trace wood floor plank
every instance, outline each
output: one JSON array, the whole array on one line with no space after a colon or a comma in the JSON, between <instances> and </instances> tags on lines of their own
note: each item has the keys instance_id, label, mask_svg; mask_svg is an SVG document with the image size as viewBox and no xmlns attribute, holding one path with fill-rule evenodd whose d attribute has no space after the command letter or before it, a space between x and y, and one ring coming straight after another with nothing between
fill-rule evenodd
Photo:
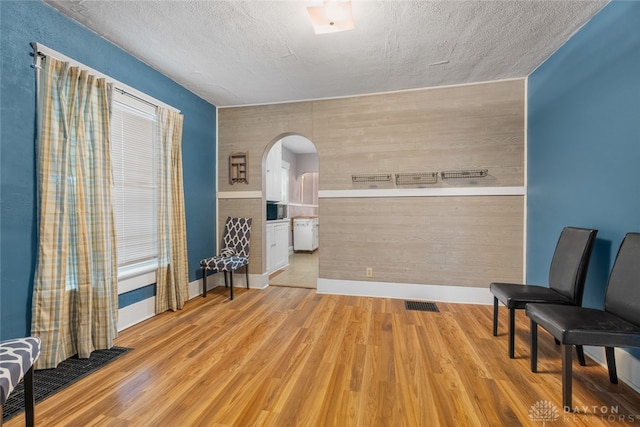
<instances>
[{"instance_id":1,"label":"wood floor plank","mask_svg":"<svg viewBox=\"0 0 640 427\"><path fill-rule=\"evenodd\" d=\"M206 298L190 299L183 310L164 313L121 332L116 344L134 349L100 370L36 405L36 421L40 426L364 426L541 426L529 413L538 402L548 402L559 410L553 426L609 426L640 413L640 395L624 384L610 385L606 369L590 360L585 368L574 361L574 404L580 411L574 414L563 414L561 407L560 349L545 331L540 330L539 374L529 372L528 318L517 312L516 360L507 357L506 311L501 308L500 337L491 335L492 306L438 303L440 313L405 310L402 300L316 294L314 289L271 287L264 290L238 289L236 299L229 302L226 289L213 289ZM5 427L23 426L22 415L5 423ZM602 408L616 408L616 418L603 417Z\"/></svg>"}]
</instances>

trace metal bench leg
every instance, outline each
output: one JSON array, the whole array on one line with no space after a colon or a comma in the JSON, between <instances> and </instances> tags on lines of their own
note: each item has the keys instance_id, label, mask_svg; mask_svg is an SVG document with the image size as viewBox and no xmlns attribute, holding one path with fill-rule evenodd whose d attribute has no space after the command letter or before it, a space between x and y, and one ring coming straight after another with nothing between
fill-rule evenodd
<instances>
[{"instance_id":1,"label":"metal bench leg","mask_svg":"<svg viewBox=\"0 0 640 427\"><path fill-rule=\"evenodd\" d=\"M202 267L201 267L203 279L203 287L202 296L205 297L206 297L207 293L207 272L206 268Z\"/></svg>"},{"instance_id":2,"label":"metal bench leg","mask_svg":"<svg viewBox=\"0 0 640 427\"><path fill-rule=\"evenodd\" d=\"M33 366L31 366L24 376L24 395L25 411L26 427L35 427L35 412L34 408L35 404L34 397Z\"/></svg>"}]
</instances>

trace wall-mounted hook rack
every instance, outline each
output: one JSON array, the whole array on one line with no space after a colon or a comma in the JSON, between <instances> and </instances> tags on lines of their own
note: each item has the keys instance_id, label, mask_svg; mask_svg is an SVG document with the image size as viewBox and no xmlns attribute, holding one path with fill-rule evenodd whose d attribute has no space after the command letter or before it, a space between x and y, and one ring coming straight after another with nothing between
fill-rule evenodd
<instances>
[{"instance_id":1,"label":"wall-mounted hook rack","mask_svg":"<svg viewBox=\"0 0 640 427\"><path fill-rule=\"evenodd\" d=\"M352 177L352 182L356 183L377 182L386 182L391 181L393 175L389 174L353 174Z\"/></svg>"},{"instance_id":2,"label":"wall-mounted hook rack","mask_svg":"<svg viewBox=\"0 0 640 427\"><path fill-rule=\"evenodd\" d=\"M438 172L417 172L415 173L397 173L395 176L395 181L396 185L419 185L436 184L437 182Z\"/></svg>"},{"instance_id":3,"label":"wall-mounted hook rack","mask_svg":"<svg viewBox=\"0 0 640 427\"><path fill-rule=\"evenodd\" d=\"M477 170L466 170L448 171L444 171L440 172L441 178L444 179L464 179L483 178L488 175L488 169L479 169Z\"/></svg>"}]
</instances>

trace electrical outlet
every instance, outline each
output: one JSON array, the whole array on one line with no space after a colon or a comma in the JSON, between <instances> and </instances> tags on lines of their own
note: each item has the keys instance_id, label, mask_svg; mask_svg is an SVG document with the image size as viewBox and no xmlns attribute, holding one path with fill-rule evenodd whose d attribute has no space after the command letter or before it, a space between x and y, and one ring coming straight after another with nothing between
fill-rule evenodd
<instances>
[{"instance_id":1,"label":"electrical outlet","mask_svg":"<svg viewBox=\"0 0 640 427\"><path fill-rule=\"evenodd\" d=\"M370 277L369 278L373 277L373 271L372 267L367 267L366 270L366 277Z\"/></svg>"}]
</instances>

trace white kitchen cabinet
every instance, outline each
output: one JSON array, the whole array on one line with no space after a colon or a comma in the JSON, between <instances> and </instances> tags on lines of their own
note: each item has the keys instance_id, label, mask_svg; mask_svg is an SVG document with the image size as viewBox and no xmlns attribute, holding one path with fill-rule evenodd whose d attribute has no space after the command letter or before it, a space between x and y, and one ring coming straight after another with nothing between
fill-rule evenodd
<instances>
[{"instance_id":1,"label":"white kitchen cabinet","mask_svg":"<svg viewBox=\"0 0 640 427\"><path fill-rule=\"evenodd\" d=\"M294 232L293 240L294 244L294 251L313 251L319 247L319 222L318 218L302 218L294 218L293 222Z\"/></svg>"},{"instance_id":2,"label":"white kitchen cabinet","mask_svg":"<svg viewBox=\"0 0 640 427\"><path fill-rule=\"evenodd\" d=\"M266 164L265 180L266 200L277 202L281 201L282 191L282 145L281 141L276 142L267 155Z\"/></svg>"},{"instance_id":3,"label":"white kitchen cabinet","mask_svg":"<svg viewBox=\"0 0 640 427\"><path fill-rule=\"evenodd\" d=\"M289 220L276 220L266 222L266 255L267 273L271 273L288 265L289 250L288 246L289 242Z\"/></svg>"}]
</instances>

